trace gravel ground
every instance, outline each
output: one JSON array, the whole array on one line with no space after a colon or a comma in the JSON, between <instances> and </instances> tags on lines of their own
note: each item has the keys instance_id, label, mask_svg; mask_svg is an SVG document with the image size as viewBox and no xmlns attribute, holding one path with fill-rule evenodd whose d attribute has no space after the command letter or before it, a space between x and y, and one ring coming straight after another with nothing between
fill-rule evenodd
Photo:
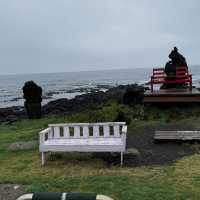
<instances>
[{"instance_id":1,"label":"gravel ground","mask_svg":"<svg viewBox=\"0 0 200 200\"><path fill-rule=\"evenodd\" d=\"M193 148L193 142L168 141L164 141L159 143L155 143L153 137L155 130L196 130L193 126L180 123L171 123L167 124L162 124L154 126L147 126L133 130L129 131L128 130L127 148L133 149L134 154L130 153L124 155L124 166L142 166L159 165L163 165L170 164L183 157L189 155L196 153L200 147L198 144L198 148ZM119 163L120 158L118 153L114 156L110 156L110 154L105 154L100 156L110 165L120 164Z\"/></svg>"},{"instance_id":2,"label":"gravel ground","mask_svg":"<svg viewBox=\"0 0 200 200\"><path fill-rule=\"evenodd\" d=\"M25 186L21 185L13 184L0 184L0 200L15 200L20 196L25 193Z\"/></svg>"}]
</instances>

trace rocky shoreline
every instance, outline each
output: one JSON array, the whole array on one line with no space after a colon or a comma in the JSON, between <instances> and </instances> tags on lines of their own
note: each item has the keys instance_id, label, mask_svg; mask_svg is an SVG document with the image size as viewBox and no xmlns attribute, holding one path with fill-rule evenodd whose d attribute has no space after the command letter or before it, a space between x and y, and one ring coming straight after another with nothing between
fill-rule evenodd
<instances>
[{"instance_id":1,"label":"rocky shoreline","mask_svg":"<svg viewBox=\"0 0 200 200\"><path fill-rule=\"evenodd\" d=\"M105 91L92 91L92 92L76 96L75 98L71 99L64 98L51 101L42 107L42 114L43 116L54 115L61 115L72 114L78 112L83 112L89 110L95 109L104 103L108 101L112 101L112 100L120 103L123 99L123 97L127 89L137 90L137 89L142 87L136 84L131 84L133 85L121 85L116 87L108 88L108 90L104 92ZM27 118L26 113L24 109L24 107L16 106L12 106L14 107L0 108L0 123L11 123L21 119L25 119Z\"/></svg>"},{"instance_id":2,"label":"rocky shoreline","mask_svg":"<svg viewBox=\"0 0 200 200\"><path fill-rule=\"evenodd\" d=\"M109 89L113 88L114 86L103 84L97 84L96 86L86 87L80 87L72 89L62 89L54 91L55 90L49 90L44 93L42 98L44 99L42 100L56 100L53 98L57 95L64 94L71 94L78 93L82 94L96 92L103 91L107 91ZM11 99L3 101L4 102L16 102L20 100L23 100L23 97L21 96L19 97L15 97Z\"/></svg>"}]
</instances>

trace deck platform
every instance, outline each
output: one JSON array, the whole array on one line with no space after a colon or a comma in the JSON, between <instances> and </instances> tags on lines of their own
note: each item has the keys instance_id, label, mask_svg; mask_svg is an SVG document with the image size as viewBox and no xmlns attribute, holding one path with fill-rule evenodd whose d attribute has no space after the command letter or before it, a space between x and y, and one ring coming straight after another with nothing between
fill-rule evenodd
<instances>
[{"instance_id":1,"label":"deck platform","mask_svg":"<svg viewBox=\"0 0 200 200\"><path fill-rule=\"evenodd\" d=\"M154 138L154 140L183 140L183 141L187 140L191 141L192 140L200 140L200 131L155 131Z\"/></svg>"},{"instance_id":2,"label":"deck platform","mask_svg":"<svg viewBox=\"0 0 200 200\"><path fill-rule=\"evenodd\" d=\"M163 89L151 92L150 90L145 92L144 97L144 103L177 103L175 102L195 103L200 102L200 91L194 88L192 90L186 89L171 89L165 90Z\"/></svg>"}]
</instances>

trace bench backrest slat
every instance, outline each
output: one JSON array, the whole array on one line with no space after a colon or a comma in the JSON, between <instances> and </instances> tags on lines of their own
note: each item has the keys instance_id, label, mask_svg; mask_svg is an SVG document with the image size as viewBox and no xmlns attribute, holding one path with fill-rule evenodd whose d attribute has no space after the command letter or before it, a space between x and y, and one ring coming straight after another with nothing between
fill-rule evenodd
<instances>
[{"instance_id":1,"label":"bench backrest slat","mask_svg":"<svg viewBox=\"0 0 200 200\"><path fill-rule=\"evenodd\" d=\"M154 68L153 71L153 77L157 78L165 76L164 68Z\"/></svg>"},{"instance_id":2,"label":"bench backrest slat","mask_svg":"<svg viewBox=\"0 0 200 200\"><path fill-rule=\"evenodd\" d=\"M188 71L188 68L184 66L180 66L175 69L177 70L181 70Z\"/></svg>"},{"instance_id":3,"label":"bench backrest slat","mask_svg":"<svg viewBox=\"0 0 200 200\"><path fill-rule=\"evenodd\" d=\"M120 137L120 126L118 125L114 125L114 133L115 137Z\"/></svg>"},{"instance_id":4,"label":"bench backrest slat","mask_svg":"<svg viewBox=\"0 0 200 200\"><path fill-rule=\"evenodd\" d=\"M74 129L74 138L80 138L80 126L75 126Z\"/></svg>"},{"instance_id":5,"label":"bench backrest slat","mask_svg":"<svg viewBox=\"0 0 200 200\"><path fill-rule=\"evenodd\" d=\"M88 138L89 136L89 127L87 126L83 126L83 138Z\"/></svg>"},{"instance_id":6,"label":"bench backrest slat","mask_svg":"<svg viewBox=\"0 0 200 200\"><path fill-rule=\"evenodd\" d=\"M160 75L165 75L165 72L158 72L160 73L156 72L156 74L154 71L153 75L156 76L160 76L158 75L162 76Z\"/></svg>"},{"instance_id":7,"label":"bench backrest slat","mask_svg":"<svg viewBox=\"0 0 200 200\"><path fill-rule=\"evenodd\" d=\"M74 138L74 139L79 138L84 138L95 137L93 138L101 137L105 138L108 137L117 138L121 137L121 127L126 123L120 122L122 123L100 123L86 124L82 123L78 124L57 124L49 125L50 127L49 137L47 138L51 139Z\"/></svg>"},{"instance_id":8,"label":"bench backrest slat","mask_svg":"<svg viewBox=\"0 0 200 200\"><path fill-rule=\"evenodd\" d=\"M95 125L97 126L93 126L93 136L95 137L99 137L99 126Z\"/></svg>"},{"instance_id":9,"label":"bench backrest slat","mask_svg":"<svg viewBox=\"0 0 200 200\"><path fill-rule=\"evenodd\" d=\"M60 138L60 127L56 126L55 128L54 126L54 138Z\"/></svg>"},{"instance_id":10,"label":"bench backrest slat","mask_svg":"<svg viewBox=\"0 0 200 200\"><path fill-rule=\"evenodd\" d=\"M110 135L110 131L109 133L110 130L108 129L110 129L108 125L104 125L103 128L104 133L104 137L109 137Z\"/></svg>"},{"instance_id":11,"label":"bench backrest slat","mask_svg":"<svg viewBox=\"0 0 200 200\"><path fill-rule=\"evenodd\" d=\"M69 132L69 127L66 127L65 125L64 130L64 138L69 138L70 137Z\"/></svg>"},{"instance_id":12,"label":"bench backrest slat","mask_svg":"<svg viewBox=\"0 0 200 200\"><path fill-rule=\"evenodd\" d=\"M52 127L49 132L48 134L48 138L51 139L53 138L53 127Z\"/></svg>"}]
</instances>

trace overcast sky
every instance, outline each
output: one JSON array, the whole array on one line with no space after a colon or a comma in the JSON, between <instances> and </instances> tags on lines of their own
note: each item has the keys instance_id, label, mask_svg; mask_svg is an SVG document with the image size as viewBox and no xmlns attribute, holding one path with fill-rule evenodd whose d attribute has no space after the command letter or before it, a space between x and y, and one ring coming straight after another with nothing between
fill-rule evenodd
<instances>
[{"instance_id":1,"label":"overcast sky","mask_svg":"<svg viewBox=\"0 0 200 200\"><path fill-rule=\"evenodd\" d=\"M126 68L131 68L161 66L168 60L168 55L172 47L176 45L180 51L186 58L189 64L200 64L200 0L91 0L0 0L0 74L31 73L73 71Z\"/></svg>"}]
</instances>

